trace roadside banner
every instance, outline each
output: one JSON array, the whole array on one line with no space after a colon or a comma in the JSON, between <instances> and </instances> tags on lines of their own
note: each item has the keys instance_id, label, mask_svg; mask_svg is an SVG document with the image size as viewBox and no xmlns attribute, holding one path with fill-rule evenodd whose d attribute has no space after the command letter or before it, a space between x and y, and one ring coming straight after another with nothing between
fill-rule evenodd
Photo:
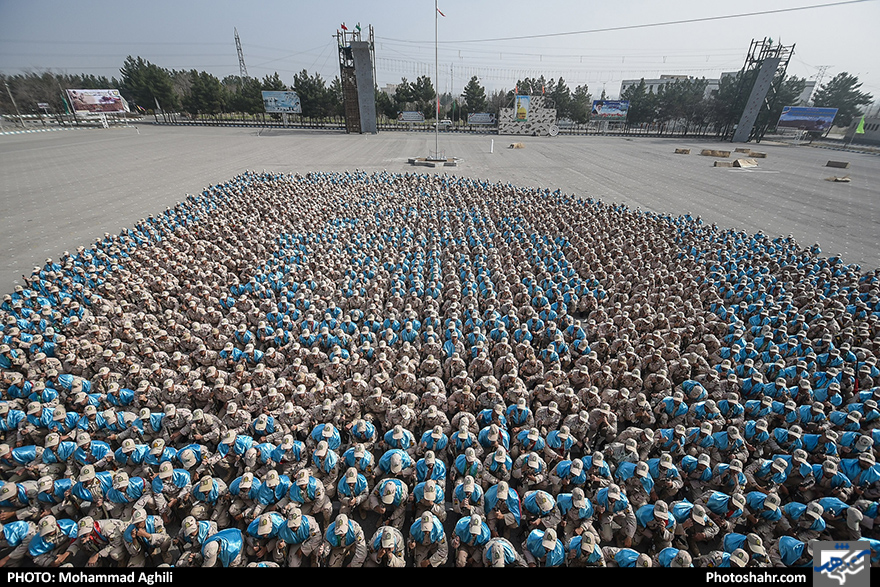
<instances>
[{"instance_id":1,"label":"roadside banner","mask_svg":"<svg viewBox=\"0 0 880 587\"><path fill-rule=\"evenodd\" d=\"M829 130L838 111L838 108L825 108L803 107L787 106L784 107L777 124L777 128L794 128L802 130L823 132Z\"/></svg>"},{"instance_id":2,"label":"roadside banner","mask_svg":"<svg viewBox=\"0 0 880 587\"><path fill-rule=\"evenodd\" d=\"M398 122L417 123L421 123L425 122L425 118L423 112L413 111L406 111L399 113L397 118Z\"/></svg>"},{"instance_id":3,"label":"roadside banner","mask_svg":"<svg viewBox=\"0 0 880 587\"><path fill-rule=\"evenodd\" d=\"M592 104L591 115L591 119L598 120L623 121L626 119L629 107L629 100L594 100Z\"/></svg>"},{"instance_id":4,"label":"roadside banner","mask_svg":"<svg viewBox=\"0 0 880 587\"><path fill-rule=\"evenodd\" d=\"M264 107L266 113L289 113L302 114L300 99L296 92L290 91L261 91Z\"/></svg>"},{"instance_id":5,"label":"roadside banner","mask_svg":"<svg viewBox=\"0 0 880 587\"><path fill-rule=\"evenodd\" d=\"M515 121L520 121L524 122L528 120L528 116L530 105L530 96L520 96L516 96L515 109Z\"/></svg>"},{"instance_id":6,"label":"roadside banner","mask_svg":"<svg viewBox=\"0 0 880 587\"><path fill-rule=\"evenodd\" d=\"M129 111L126 103L122 98L118 90L114 89L69 89L67 92L71 105L76 113L123 113Z\"/></svg>"},{"instance_id":7,"label":"roadside banner","mask_svg":"<svg viewBox=\"0 0 880 587\"><path fill-rule=\"evenodd\" d=\"M468 113L467 123L470 125L494 125L496 122L496 118L494 113Z\"/></svg>"}]
</instances>

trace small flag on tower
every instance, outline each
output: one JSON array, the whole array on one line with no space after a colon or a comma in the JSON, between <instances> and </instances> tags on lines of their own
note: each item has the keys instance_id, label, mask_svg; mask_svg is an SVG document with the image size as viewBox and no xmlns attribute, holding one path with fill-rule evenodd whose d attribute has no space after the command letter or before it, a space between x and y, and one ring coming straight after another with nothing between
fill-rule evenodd
<instances>
[{"instance_id":1,"label":"small flag on tower","mask_svg":"<svg viewBox=\"0 0 880 587\"><path fill-rule=\"evenodd\" d=\"M356 28L357 32L361 32L361 27L359 23L358 23L355 28Z\"/></svg>"},{"instance_id":2,"label":"small flag on tower","mask_svg":"<svg viewBox=\"0 0 880 587\"><path fill-rule=\"evenodd\" d=\"M341 26L342 30L347 31L348 31L348 29L345 25L344 22Z\"/></svg>"},{"instance_id":3,"label":"small flag on tower","mask_svg":"<svg viewBox=\"0 0 880 587\"><path fill-rule=\"evenodd\" d=\"M855 134L864 134L865 132L865 117L863 116L860 121L855 132Z\"/></svg>"},{"instance_id":4,"label":"small flag on tower","mask_svg":"<svg viewBox=\"0 0 880 587\"><path fill-rule=\"evenodd\" d=\"M437 11L440 15L441 16L445 17L445 14L440 11L438 7Z\"/></svg>"}]
</instances>

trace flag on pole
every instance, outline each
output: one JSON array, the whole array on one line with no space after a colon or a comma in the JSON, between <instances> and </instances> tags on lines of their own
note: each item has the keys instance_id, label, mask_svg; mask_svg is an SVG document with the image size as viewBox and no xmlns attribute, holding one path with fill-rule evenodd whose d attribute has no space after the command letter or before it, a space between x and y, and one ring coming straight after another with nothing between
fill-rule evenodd
<instances>
[{"instance_id":1,"label":"flag on pole","mask_svg":"<svg viewBox=\"0 0 880 587\"><path fill-rule=\"evenodd\" d=\"M437 11L440 15L441 16L445 17L445 14L440 11L438 7Z\"/></svg>"},{"instance_id":2,"label":"flag on pole","mask_svg":"<svg viewBox=\"0 0 880 587\"><path fill-rule=\"evenodd\" d=\"M865 117L863 116L860 121L855 132L855 134L864 134L865 132Z\"/></svg>"},{"instance_id":3,"label":"flag on pole","mask_svg":"<svg viewBox=\"0 0 880 587\"><path fill-rule=\"evenodd\" d=\"M361 32L361 28L360 23L357 23L356 27L357 32Z\"/></svg>"},{"instance_id":4,"label":"flag on pole","mask_svg":"<svg viewBox=\"0 0 880 587\"><path fill-rule=\"evenodd\" d=\"M347 31L348 31L348 29L345 25L344 23L342 24L341 25L342 30Z\"/></svg>"}]
</instances>

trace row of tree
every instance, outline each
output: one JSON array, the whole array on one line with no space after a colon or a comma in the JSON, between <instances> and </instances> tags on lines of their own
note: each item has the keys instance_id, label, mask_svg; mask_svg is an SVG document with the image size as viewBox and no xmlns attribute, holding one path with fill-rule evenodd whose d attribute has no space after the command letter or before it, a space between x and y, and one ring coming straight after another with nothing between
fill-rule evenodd
<instances>
[{"instance_id":1,"label":"row of tree","mask_svg":"<svg viewBox=\"0 0 880 587\"><path fill-rule=\"evenodd\" d=\"M300 98L304 116L322 118L342 114L342 97L341 84L337 78L328 86L319 74L311 75L305 70L295 75L293 87L288 87L281 79L277 72L260 80L256 78L229 75L221 80L208 72L193 70L186 72L165 69L142 59L129 56L121 70L122 77L119 89L126 99L144 109L153 110L156 104L165 111L181 110L195 117L202 115L215 115L225 112L236 112L250 114L259 114L265 112L261 92L295 90Z\"/></svg>"},{"instance_id":2,"label":"row of tree","mask_svg":"<svg viewBox=\"0 0 880 587\"><path fill-rule=\"evenodd\" d=\"M53 112L63 113L69 111L65 89L118 89L133 110L144 111L186 112L194 117L215 115L225 112L259 114L264 112L261 91L281 91L293 89L299 94L305 117L323 118L342 114L342 92L338 77L328 86L319 74L311 75L305 70L295 75L293 87L288 87L276 73L261 80L249 77L229 76L221 79L205 71L168 70L141 58L128 56L120 70L120 78L112 77L58 74L53 72L29 73L7 76L0 73L0 79L7 84L22 113L39 113L37 103L48 103ZM8 94L4 92L0 97L0 112L11 113L15 111Z\"/></svg>"},{"instance_id":3,"label":"row of tree","mask_svg":"<svg viewBox=\"0 0 880 587\"><path fill-rule=\"evenodd\" d=\"M512 105L515 93L534 95L542 94L553 101L559 118L569 118L580 123L585 123L589 118L592 98L587 85L579 86L572 92L565 82L563 78L546 80L543 76L518 80L514 90L496 90L490 96L475 75L469 80L460 96L454 96L447 92L439 96L441 117L453 119L465 120L470 113L491 113L498 114L499 110ZM411 83L405 77L397 84L393 94L376 91L377 112L391 118L403 111L418 111L423 113L426 118L432 118L436 115L435 91L430 78L426 76L421 76Z\"/></svg>"},{"instance_id":4,"label":"row of tree","mask_svg":"<svg viewBox=\"0 0 880 587\"><path fill-rule=\"evenodd\" d=\"M205 71L168 70L141 58L128 56L120 70L120 78L43 72L0 77L10 87L21 111L37 113L37 102L47 102L55 112L65 112L64 90L76 88L87 89L118 88L133 108L144 111L182 111L194 116L212 116L225 112L260 114L264 112L261 92L265 90L295 90L299 96L304 116L314 118L342 116L342 87L338 76L328 84L318 73L310 75L305 69L294 76L292 86L288 87L277 73L261 79L228 75L222 80ZM627 125L683 123L686 129L712 127L719 129L737 120L744 107L750 85L738 75L722 77L718 90L708 93L706 79L682 79L663 85L654 93L643 80L625 90L620 98L630 102ZM578 86L572 91L563 79L528 78L518 80L513 90L488 93L475 75L468 81L461 95L440 94L440 116L464 120L470 112L498 113L500 109L511 106L515 95L544 95L557 110L557 117L581 124L589 121L592 97L586 85ZM419 76L414 82L403 77L392 95L376 90L377 113L392 120L399 112L417 110L430 119L435 116L435 89L429 76ZM814 106L839 108L836 125L848 126L866 104L872 103L872 96L859 90L861 86L856 77L843 72L815 91ZM758 125L774 124L784 106L794 104L807 83L804 79L788 77L776 80L777 95L774 110L762 112ZM9 113L15 110L6 93L0 93L0 111Z\"/></svg>"},{"instance_id":5,"label":"row of tree","mask_svg":"<svg viewBox=\"0 0 880 587\"><path fill-rule=\"evenodd\" d=\"M649 123L669 123L673 121L684 122L685 130L710 126L720 130L738 121L744 109L753 82L750 78L744 81L741 72L733 76L722 77L717 90L707 93L707 79L682 79L660 86L657 92L648 89L643 78L639 84L628 87L621 95L621 100L629 100L630 105L626 124L631 126ZM844 71L819 88L813 96L813 106L838 108L835 125L845 127L849 126L855 117L859 115L863 106L871 103L872 95L858 91L861 86L856 77ZM761 111L756 124L757 128L774 127L785 106L797 105L799 97L806 86L806 80L795 76L775 79L775 95L772 109Z\"/></svg>"}]
</instances>

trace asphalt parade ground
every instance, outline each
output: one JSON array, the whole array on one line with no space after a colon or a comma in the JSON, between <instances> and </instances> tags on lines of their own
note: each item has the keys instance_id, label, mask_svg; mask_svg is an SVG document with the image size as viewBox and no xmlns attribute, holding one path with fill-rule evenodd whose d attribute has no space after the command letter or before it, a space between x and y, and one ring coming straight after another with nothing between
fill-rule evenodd
<instances>
[{"instance_id":1,"label":"asphalt parade ground","mask_svg":"<svg viewBox=\"0 0 880 587\"><path fill-rule=\"evenodd\" d=\"M461 160L456 168L410 167L408 158L425 156L434 150L434 134L419 132L384 132L377 135L348 135L337 132L224 128L162 127L144 123L136 127L64 131L0 136L0 290L9 293L34 266L81 245L90 245L105 232L116 233L214 183L222 182L248 169L288 173L318 171L354 170L453 174L526 186L539 186L672 215L689 213L724 228L793 236L804 248L818 242L824 255L840 255L845 263L859 263L864 271L880 265L880 156L768 143L744 145L767 154L753 169L713 168L716 158L697 155L702 148L732 149L738 145L696 140L583 136L533 137L440 134L440 150ZM849 161L849 169L825 168L827 160ZM825 178L849 175L850 183L827 182ZM691 155L674 154L675 148L691 148ZM524 142L525 149L507 149L512 142Z\"/></svg>"}]
</instances>

